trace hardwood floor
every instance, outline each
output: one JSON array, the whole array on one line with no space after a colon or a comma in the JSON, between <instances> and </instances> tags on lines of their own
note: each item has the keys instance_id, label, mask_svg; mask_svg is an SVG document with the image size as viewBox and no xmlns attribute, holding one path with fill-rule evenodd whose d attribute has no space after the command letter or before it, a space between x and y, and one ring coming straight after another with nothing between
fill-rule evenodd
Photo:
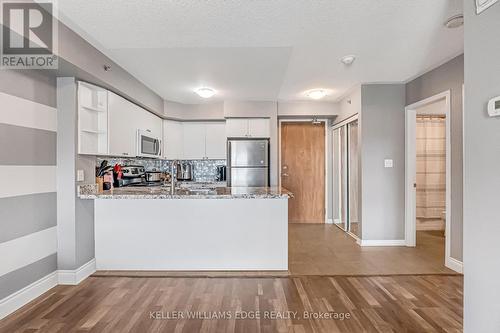
<instances>
[{"instance_id":1,"label":"hardwood floor","mask_svg":"<svg viewBox=\"0 0 500 333\"><path fill-rule=\"evenodd\" d=\"M334 277L253 278L156 278L90 277L78 286L58 286L0 322L0 332L142 332L444 332L462 332L463 280L461 276L434 276ZM260 310L260 318L248 319L236 319L237 314L254 314ZM317 316L321 314L324 318L305 318L304 312ZM199 318L188 319L189 313Z\"/></svg>"},{"instance_id":2,"label":"hardwood floor","mask_svg":"<svg viewBox=\"0 0 500 333\"><path fill-rule=\"evenodd\" d=\"M445 240L439 233L421 231L417 232L417 247L413 248L407 247L360 247L353 238L334 225L327 225L289 224L289 270L292 275L375 275L408 274L457 274L444 266Z\"/></svg>"},{"instance_id":3,"label":"hardwood floor","mask_svg":"<svg viewBox=\"0 0 500 333\"><path fill-rule=\"evenodd\" d=\"M442 233L431 231L417 231L417 247L413 248L403 247L360 247L354 239L333 225L303 224L289 224L289 272L265 272L253 271L249 272L233 271L210 272L204 271L197 272L163 271L98 271L95 276L118 276L169 277L279 277L311 275L384 275L407 274L458 274L444 266L444 237Z\"/></svg>"}]
</instances>

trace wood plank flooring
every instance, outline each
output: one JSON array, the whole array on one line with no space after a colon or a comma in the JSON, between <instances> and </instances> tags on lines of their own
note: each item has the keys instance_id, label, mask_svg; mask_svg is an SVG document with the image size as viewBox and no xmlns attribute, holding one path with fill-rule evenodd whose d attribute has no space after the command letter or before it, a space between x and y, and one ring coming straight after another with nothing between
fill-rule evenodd
<instances>
[{"instance_id":1,"label":"wood plank flooring","mask_svg":"<svg viewBox=\"0 0 500 333\"><path fill-rule=\"evenodd\" d=\"M461 276L424 276L333 277L253 278L164 278L90 277L78 286L57 286L34 301L0 322L0 332L159 332L445 332L462 332L463 280ZM235 317L238 315L256 315L259 310L259 318L247 319ZM303 313L322 318L306 318ZM186 318L191 314L198 317L193 319Z\"/></svg>"},{"instance_id":2,"label":"wood plank flooring","mask_svg":"<svg viewBox=\"0 0 500 333\"><path fill-rule=\"evenodd\" d=\"M444 266L445 256L445 238L437 233L422 231L417 232L417 247L360 247L353 238L334 225L327 225L289 224L289 270L292 275L383 275L406 274L457 274Z\"/></svg>"}]
</instances>

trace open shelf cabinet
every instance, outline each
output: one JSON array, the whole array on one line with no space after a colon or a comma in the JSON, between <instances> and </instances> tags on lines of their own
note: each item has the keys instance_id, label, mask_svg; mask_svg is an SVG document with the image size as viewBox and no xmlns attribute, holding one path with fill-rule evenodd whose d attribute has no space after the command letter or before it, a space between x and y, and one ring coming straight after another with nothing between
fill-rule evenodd
<instances>
[{"instance_id":1,"label":"open shelf cabinet","mask_svg":"<svg viewBox=\"0 0 500 333\"><path fill-rule=\"evenodd\" d=\"M109 148L108 135L108 91L102 88L83 82L78 82L78 131L79 135L78 146L78 154L107 155Z\"/></svg>"}]
</instances>

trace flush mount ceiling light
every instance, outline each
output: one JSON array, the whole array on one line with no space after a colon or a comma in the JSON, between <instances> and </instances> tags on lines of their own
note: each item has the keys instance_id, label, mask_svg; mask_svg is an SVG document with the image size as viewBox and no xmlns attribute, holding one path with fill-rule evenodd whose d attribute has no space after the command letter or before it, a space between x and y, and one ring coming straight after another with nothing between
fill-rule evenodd
<instances>
[{"instance_id":1,"label":"flush mount ceiling light","mask_svg":"<svg viewBox=\"0 0 500 333\"><path fill-rule=\"evenodd\" d=\"M457 27L463 26L464 22L464 18L463 14L459 14L451 17L444 23L445 27L449 28L450 29L459 28Z\"/></svg>"},{"instance_id":2,"label":"flush mount ceiling light","mask_svg":"<svg viewBox=\"0 0 500 333\"><path fill-rule=\"evenodd\" d=\"M201 88L199 88L195 90L195 93L199 95L200 97L205 98L209 98L213 97L216 93L217 92L213 89L205 87Z\"/></svg>"},{"instance_id":3,"label":"flush mount ceiling light","mask_svg":"<svg viewBox=\"0 0 500 333\"><path fill-rule=\"evenodd\" d=\"M314 89L307 92L307 96L313 99L318 100L323 98L328 94L326 90L322 89Z\"/></svg>"},{"instance_id":4,"label":"flush mount ceiling light","mask_svg":"<svg viewBox=\"0 0 500 333\"><path fill-rule=\"evenodd\" d=\"M351 55L347 55L341 58L341 62L345 65L350 65L355 61L356 57L357 56Z\"/></svg>"}]
</instances>

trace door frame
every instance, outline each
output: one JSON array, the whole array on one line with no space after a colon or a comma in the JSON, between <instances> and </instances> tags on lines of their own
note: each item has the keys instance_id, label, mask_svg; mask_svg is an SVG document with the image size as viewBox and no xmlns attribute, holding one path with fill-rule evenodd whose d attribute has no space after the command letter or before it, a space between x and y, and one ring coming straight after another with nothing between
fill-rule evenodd
<instances>
[{"instance_id":1,"label":"door frame","mask_svg":"<svg viewBox=\"0 0 500 333\"><path fill-rule=\"evenodd\" d=\"M448 90L412 104L405 107L405 242L408 247L416 247L416 189L413 184L416 184L416 139L416 123L417 109L438 101L444 99L446 104L445 112L446 116L446 188L445 201L446 207L445 220L445 266L454 269L448 264L451 260L450 251L451 253L451 154L451 91Z\"/></svg>"},{"instance_id":2,"label":"door frame","mask_svg":"<svg viewBox=\"0 0 500 333\"><path fill-rule=\"evenodd\" d=\"M281 145L282 141L281 134L281 127L282 123L290 122L294 122L311 123L313 120L325 123L324 124L325 130L325 147L324 151L325 155L325 189L324 187L325 195L325 201L324 205L325 209L324 223L334 223L328 219L328 212L329 214L328 205L329 201L328 184L329 179L328 164L328 119L324 118L308 118L288 119L284 119L279 119L278 122L278 168L279 166L278 175L278 184L280 188L281 186L282 156Z\"/></svg>"}]
</instances>

